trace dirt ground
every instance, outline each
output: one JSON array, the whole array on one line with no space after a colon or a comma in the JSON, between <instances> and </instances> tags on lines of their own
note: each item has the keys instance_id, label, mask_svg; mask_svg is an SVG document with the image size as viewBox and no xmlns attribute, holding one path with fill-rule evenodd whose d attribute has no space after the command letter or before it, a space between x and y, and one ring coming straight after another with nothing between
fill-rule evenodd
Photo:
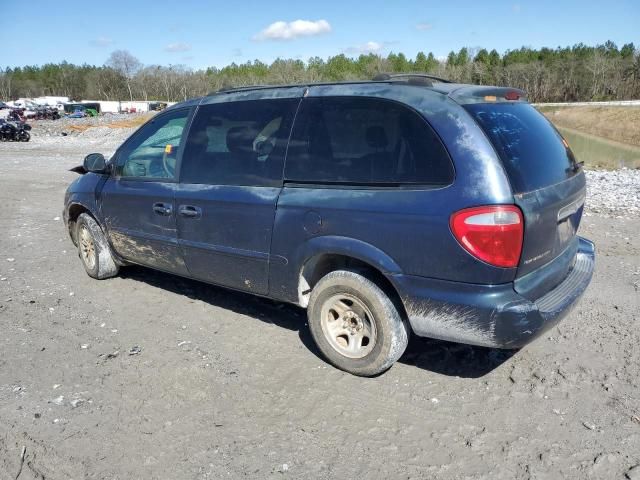
<instances>
[{"instance_id":1,"label":"dirt ground","mask_svg":"<svg viewBox=\"0 0 640 480\"><path fill-rule=\"evenodd\" d=\"M86 275L61 222L63 192L75 174L67 172L87 154L104 146L94 139L90 145L71 138L68 143L0 144L0 405L0 479L70 479L377 478L430 479L626 478L640 462L640 240L640 214L612 215L595 212L584 218L581 234L596 241L598 257L594 281L576 309L558 327L520 352L506 352L414 338L402 360L386 373L374 379L356 378L326 365L313 345L301 309L136 267L124 268L118 278L97 282Z\"/></svg>"}]
</instances>

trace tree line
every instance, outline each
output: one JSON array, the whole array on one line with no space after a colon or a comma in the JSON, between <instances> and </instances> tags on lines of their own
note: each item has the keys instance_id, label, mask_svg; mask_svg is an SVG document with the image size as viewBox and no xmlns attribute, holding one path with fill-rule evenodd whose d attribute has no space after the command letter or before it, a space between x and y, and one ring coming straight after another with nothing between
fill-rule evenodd
<instances>
[{"instance_id":1,"label":"tree line","mask_svg":"<svg viewBox=\"0 0 640 480\"><path fill-rule=\"evenodd\" d=\"M500 54L495 50L463 48L456 52L452 51L445 59L437 59L433 53L419 53L412 59L401 53L389 53L386 57L372 53L354 58L341 54L325 59L314 57L305 62L294 59L277 59L269 64L257 60L223 67L194 70L181 65L144 65L127 50L114 51L103 66L75 65L68 62L0 69L0 98L6 100L47 95L68 97L72 99L113 100L135 99L142 100L179 101L224 88L260 84L276 84L370 79L381 72L394 73L422 72L436 75L456 82L517 87L526 91L532 102L559 102L640 99L640 51L631 42L620 47L610 41L601 45L591 46L578 44L571 47L534 49L525 47Z\"/></svg>"}]
</instances>

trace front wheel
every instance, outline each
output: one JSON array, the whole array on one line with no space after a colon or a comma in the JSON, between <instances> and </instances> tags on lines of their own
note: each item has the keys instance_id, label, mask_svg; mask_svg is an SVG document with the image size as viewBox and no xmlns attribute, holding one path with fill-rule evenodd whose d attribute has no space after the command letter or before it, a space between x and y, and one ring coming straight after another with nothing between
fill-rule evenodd
<instances>
[{"instance_id":1,"label":"front wheel","mask_svg":"<svg viewBox=\"0 0 640 480\"><path fill-rule=\"evenodd\" d=\"M345 270L330 272L318 282L311 293L308 309L308 315L310 331L318 347L329 362L338 368L358 376L373 376L385 371L395 363L404 352L408 344L409 332L407 325L395 304L378 285L359 273Z\"/></svg>"},{"instance_id":2,"label":"front wheel","mask_svg":"<svg viewBox=\"0 0 640 480\"><path fill-rule=\"evenodd\" d=\"M96 279L103 279L115 276L119 270L118 264L116 263L106 238L102 230L94 218L84 212L78 218L76 224L76 239L79 255L83 265L88 275Z\"/></svg>"}]
</instances>

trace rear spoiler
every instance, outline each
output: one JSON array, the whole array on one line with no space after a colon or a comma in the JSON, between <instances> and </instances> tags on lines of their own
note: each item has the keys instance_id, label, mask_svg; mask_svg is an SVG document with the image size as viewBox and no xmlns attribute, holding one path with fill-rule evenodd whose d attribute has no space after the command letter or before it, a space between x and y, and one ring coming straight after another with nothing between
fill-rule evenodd
<instances>
[{"instance_id":1,"label":"rear spoiler","mask_svg":"<svg viewBox=\"0 0 640 480\"><path fill-rule=\"evenodd\" d=\"M466 86L453 90L448 96L461 105L480 103L527 103L528 101L526 94L523 90L505 87L485 86L472 86Z\"/></svg>"}]
</instances>

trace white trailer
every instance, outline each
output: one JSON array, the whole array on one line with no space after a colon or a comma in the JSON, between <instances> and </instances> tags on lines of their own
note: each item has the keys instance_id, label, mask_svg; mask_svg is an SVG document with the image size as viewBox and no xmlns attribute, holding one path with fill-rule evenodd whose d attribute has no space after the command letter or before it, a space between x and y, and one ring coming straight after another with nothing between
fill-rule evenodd
<instances>
[{"instance_id":1,"label":"white trailer","mask_svg":"<svg viewBox=\"0 0 640 480\"><path fill-rule=\"evenodd\" d=\"M100 106L100 112L103 113L136 112L138 113L143 112L148 112L150 109L148 104L156 102L138 101L111 101L89 100L84 100L78 103L98 103Z\"/></svg>"},{"instance_id":2,"label":"white trailer","mask_svg":"<svg viewBox=\"0 0 640 480\"><path fill-rule=\"evenodd\" d=\"M59 96L44 96L38 97L33 99L34 102L40 105L47 106L57 106L69 102L69 97Z\"/></svg>"}]
</instances>

